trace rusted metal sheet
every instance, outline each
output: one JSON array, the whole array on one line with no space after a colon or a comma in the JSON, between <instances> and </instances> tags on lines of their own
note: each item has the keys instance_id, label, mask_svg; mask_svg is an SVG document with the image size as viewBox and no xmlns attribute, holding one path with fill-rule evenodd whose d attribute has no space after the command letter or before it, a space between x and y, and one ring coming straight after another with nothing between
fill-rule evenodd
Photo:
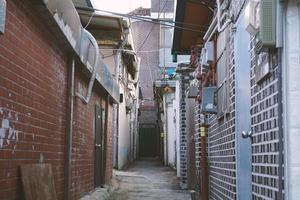
<instances>
[{"instance_id":1,"label":"rusted metal sheet","mask_svg":"<svg viewBox=\"0 0 300 200\"><path fill-rule=\"evenodd\" d=\"M24 190L25 198L27 200L57 200L52 170L52 168L50 164L29 164L27 165L22 165L21 168L22 181Z\"/></svg>"}]
</instances>

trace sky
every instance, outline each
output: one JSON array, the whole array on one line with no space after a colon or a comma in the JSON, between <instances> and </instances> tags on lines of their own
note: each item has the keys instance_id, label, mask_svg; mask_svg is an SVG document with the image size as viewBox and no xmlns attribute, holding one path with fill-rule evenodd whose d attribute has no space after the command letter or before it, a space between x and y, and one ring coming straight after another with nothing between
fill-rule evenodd
<instances>
[{"instance_id":1,"label":"sky","mask_svg":"<svg viewBox=\"0 0 300 200\"><path fill-rule=\"evenodd\" d=\"M151 0L92 0L93 5L98 9L116 12L121 13L127 13L141 6L145 8L150 8L150 6Z\"/></svg>"}]
</instances>

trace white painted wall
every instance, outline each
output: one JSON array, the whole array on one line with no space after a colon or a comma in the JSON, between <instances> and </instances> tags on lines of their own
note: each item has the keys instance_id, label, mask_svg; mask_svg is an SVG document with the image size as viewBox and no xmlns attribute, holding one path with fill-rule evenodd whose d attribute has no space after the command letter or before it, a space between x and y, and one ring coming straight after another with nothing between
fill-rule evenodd
<instances>
[{"instance_id":1,"label":"white painted wall","mask_svg":"<svg viewBox=\"0 0 300 200\"><path fill-rule=\"evenodd\" d=\"M175 147L176 155L176 162L177 176L180 177L180 120L179 122L180 116L180 85L179 81L176 81L175 98L173 102L174 107L175 119L175 123L176 131L175 129L176 135L176 149Z\"/></svg>"},{"instance_id":2,"label":"white painted wall","mask_svg":"<svg viewBox=\"0 0 300 200\"><path fill-rule=\"evenodd\" d=\"M172 103L167 104L167 119L168 133L167 131L168 139L168 165L172 167L175 167L176 163L175 162L175 157L176 151L175 147L176 133L176 129L174 121L174 112L173 101L172 99Z\"/></svg>"},{"instance_id":3,"label":"white painted wall","mask_svg":"<svg viewBox=\"0 0 300 200\"><path fill-rule=\"evenodd\" d=\"M285 35L284 39L283 72L283 93L284 129L285 147L284 145L285 153L285 191L286 197L284 198L293 200L300 199L300 155L300 105L299 107L300 99L300 83L299 79L300 75L300 0L291 0L287 2L287 8L284 22L285 26L284 29Z\"/></svg>"},{"instance_id":4,"label":"white painted wall","mask_svg":"<svg viewBox=\"0 0 300 200\"><path fill-rule=\"evenodd\" d=\"M124 95L123 102L119 104L119 123L118 146L118 169L122 169L128 163L130 159L130 115L128 114L126 114L126 103L124 91L124 88L122 84L120 84L120 93L123 93Z\"/></svg>"}]
</instances>

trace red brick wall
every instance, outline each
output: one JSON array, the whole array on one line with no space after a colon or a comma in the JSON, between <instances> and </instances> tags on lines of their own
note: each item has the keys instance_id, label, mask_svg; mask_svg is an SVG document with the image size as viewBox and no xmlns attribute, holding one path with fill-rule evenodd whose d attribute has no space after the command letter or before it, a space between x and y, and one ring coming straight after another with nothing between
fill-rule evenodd
<instances>
[{"instance_id":1,"label":"red brick wall","mask_svg":"<svg viewBox=\"0 0 300 200\"><path fill-rule=\"evenodd\" d=\"M108 128L107 132L106 151L106 166L105 181L106 183L110 183L112 176L113 158L113 144L112 140L113 136L113 129L112 131L113 123L113 108L112 104L109 104L108 111Z\"/></svg>"},{"instance_id":2,"label":"red brick wall","mask_svg":"<svg viewBox=\"0 0 300 200\"><path fill-rule=\"evenodd\" d=\"M3 133L0 132L0 200L22 199L22 187L19 169L20 164L45 162L52 164L54 175L56 190L59 199L63 200L64 182L64 165L66 124L67 54L59 46L56 40L27 0L8 0L7 5L7 16L5 34L0 36L0 127ZM94 111L96 102L102 103L100 90L95 92L89 105L84 105L79 99L75 98L74 111L74 124L72 168L72 199L77 199L94 188ZM109 181L111 176L111 132L109 128L107 140L108 151L106 166L106 180ZM84 89L89 81L82 76L76 67L76 87L81 81ZM109 118L113 117L109 113Z\"/></svg>"},{"instance_id":3,"label":"red brick wall","mask_svg":"<svg viewBox=\"0 0 300 200\"><path fill-rule=\"evenodd\" d=\"M72 199L77 199L79 198L88 192L94 189L94 161L95 163L94 155L95 157L94 151L95 147L94 138L94 127L95 105L99 105L101 108L105 109L105 105L106 95L97 88L94 92L88 105L83 104L79 98L76 98L74 104L74 123L73 130L74 128L73 139L73 146L72 151L73 155L72 160ZM112 175L112 106L113 105L109 104L108 111L108 128L106 140L106 160L105 179L106 183L110 183ZM77 70L75 76L75 91L79 91L79 88L81 88L83 94L86 94L87 85L89 80L81 75L79 70Z\"/></svg>"}]
</instances>

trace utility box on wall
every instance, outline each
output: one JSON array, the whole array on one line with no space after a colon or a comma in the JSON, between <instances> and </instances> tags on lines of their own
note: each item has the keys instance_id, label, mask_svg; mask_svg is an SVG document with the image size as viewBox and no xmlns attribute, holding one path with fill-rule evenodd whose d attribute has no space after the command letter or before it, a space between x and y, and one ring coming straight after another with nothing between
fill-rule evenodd
<instances>
[{"instance_id":1,"label":"utility box on wall","mask_svg":"<svg viewBox=\"0 0 300 200\"><path fill-rule=\"evenodd\" d=\"M217 114L216 96L217 88L217 87L204 87L202 91L202 98L201 111L204 113Z\"/></svg>"},{"instance_id":2,"label":"utility box on wall","mask_svg":"<svg viewBox=\"0 0 300 200\"><path fill-rule=\"evenodd\" d=\"M199 91L198 90L198 86L194 85L190 85L190 86L187 93L188 98L197 98L198 93Z\"/></svg>"},{"instance_id":3,"label":"utility box on wall","mask_svg":"<svg viewBox=\"0 0 300 200\"><path fill-rule=\"evenodd\" d=\"M0 34L4 34L5 29L6 13L6 0L0 0Z\"/></svg>"}]
</instances>

